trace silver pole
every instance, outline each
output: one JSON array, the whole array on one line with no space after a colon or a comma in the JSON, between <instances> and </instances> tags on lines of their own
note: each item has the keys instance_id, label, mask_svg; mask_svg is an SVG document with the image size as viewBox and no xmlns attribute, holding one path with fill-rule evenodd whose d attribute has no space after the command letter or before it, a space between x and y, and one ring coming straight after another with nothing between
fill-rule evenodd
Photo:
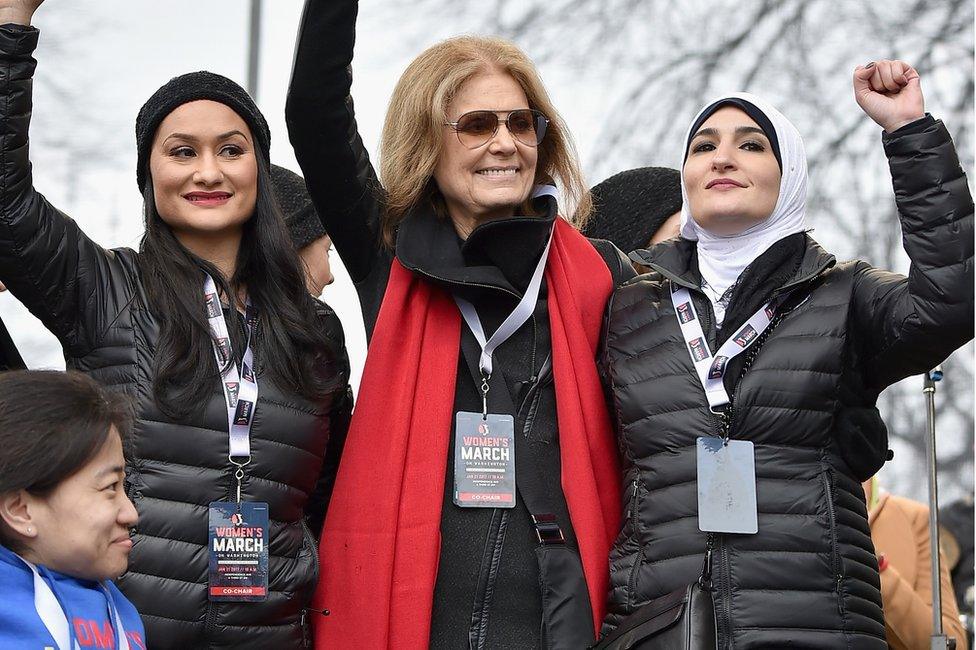
<instances>
[{"instance_id":1,"label":"silver pole","mask_svg":"<svg viewBox=\"0 0 976 650\"><path fill-rule=\"evenodd\" d=\"M930 510L929 517L932 583L932 605L933 633L931 637L931 650L945 650L949 647L949 640L944 634L942 624L941 585L941 575L938 518L938 492L935 429L935 384L944 377L940 365L924 375L923 392L926 396L927 416L927 434L926 443L929 501Z\"/></svg>"},{"instance_id":2,"label":"silver pole","mask_svg":"<svg viewBox=\"0 0 976 650\"><path fill-rule=\"evenodd\" d=\"M249 32L248 67L247 72L247 90L256 103L257 101L259 65L260 55L260 38L261 18L262 0L251 0L250 13Z\"/></svg>"}]
</instances>

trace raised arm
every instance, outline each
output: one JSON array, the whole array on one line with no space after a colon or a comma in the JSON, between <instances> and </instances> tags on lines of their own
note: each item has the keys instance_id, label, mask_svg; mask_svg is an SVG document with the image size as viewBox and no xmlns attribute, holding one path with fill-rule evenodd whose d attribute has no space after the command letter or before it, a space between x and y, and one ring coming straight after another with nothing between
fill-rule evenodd
<instances>
[{"instance_id":1,"label":"raised arm","mask_svg":"<svg viewBox=\"0 0 976 650\"><path fill-rule=\"evenodd\" d=\"M853 309L855 331L863 351L859 360L867 382L879 390L902 378L928 370L973 337L974 286L973 263L973 200L950 136L942 122L925 115L917 71L899 61L881 61L869 67L859 67L854 74L855 97L864 111L884 128L884 145L889 161L905 249L911 261L908 277L858 264Z\"/></svg>"},{"instance_id":2,"label":"raised arm","mask_svg":"<svg viewBox=\"0 0 976 650\"><path fill-rule=\"evenodd\" d=\"M293 72L286 105L286 119L290 138L315 207L354 282L360 282L370 274L376 263L386 257L379 241L382 190L358 132L350 90L352 80L351 71L358 6L356 0L307 0L302 17Z\"/></svg>"},{"instance_id":3,"label":"raised arm","mask_svg":"<svg viewBox=\"0 0 976 650\"><path fill-rule=\"evenodd\" d=\"M112 318L112 306L102 299L114 283L108 278L113 272L112 254L103 250L86 237L77 224L54 208L33 186L28 147L28 133L31 114L31 85L36 62L32 57L38 38L38 31L30 26L32 14L42 0L0 0L0 152L0 279L15 296L57 336L71 356L83 356L93 345L100 329L99 321ZM102 303L97 310L87 306L95 301Z\"/></svg>"}]
</instances>

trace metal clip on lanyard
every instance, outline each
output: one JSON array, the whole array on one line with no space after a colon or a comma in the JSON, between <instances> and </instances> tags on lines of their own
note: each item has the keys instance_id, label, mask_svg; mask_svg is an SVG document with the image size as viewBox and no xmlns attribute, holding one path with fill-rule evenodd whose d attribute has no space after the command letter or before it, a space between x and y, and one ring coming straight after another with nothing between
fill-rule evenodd
<instances>
[{"instance_id":1,"label":"metal clip on lanyard","mask_svg":"<svg viewBox=\"0 0 976 650\"><path fill-rule=\"evenodd\" d=\"M246 466L251 462L250 443L250 432L254 417L258 398L258 387L255 374L251 338L258 319L258 311L248 297L245 308L245 326L247 333L247 342L240 369L234 359L228 329L223 314L216 285L212 277L207 274L204 286L208 320L210 326L215 357L221 372L228 420L229 444L228 461L237 468L234 474L236 481L236 503L240 511L242 484Z\"/></svg>"},{"instance_id":2,"label":"metal clip on lanyard","mask_svg":"<svg viewBox=\"0 0 976 650\"><path fill-rule=\"evenodd\" d=\"M482 373L482 382L481 387L483 408L482 410L483 420L487 421L488 408L487 407L487 398L490 388L489 384L490 376Z\"/></svg>"},{"instance_id":3,"label":"metal clip on lanyard","mask_svg":"<svg viewBox=\"0 0 976 650\"><path fill-rule=\"evenodd\" d=\"M230 462L237 467L234 475L236 480L236 502L240 511L242 484L245 474L244 467L251 462L250 456L242 463L235 460L233 456L227 456Z\"/></svg>"},{"instance_id":4,"label":"metal clip on lanyard","mask_svg":"<svg viewBox=\"0 0 976 650\"><path fill-rule=\"evenodd\" d=\"M482 394L482 416L487 422L488 410L487 399L489 388L489 382L492 372L492 356L495 349L509 338L531 317L537 301L555 227L553 223L548 240L523 296L515 308L502 323L490 338L486 340L484 329L474 306L468 301L455 295L454 299L466 323L474 335L482 350L479 361L482 380L481 388Z\"/></svg>"}]
</instances>

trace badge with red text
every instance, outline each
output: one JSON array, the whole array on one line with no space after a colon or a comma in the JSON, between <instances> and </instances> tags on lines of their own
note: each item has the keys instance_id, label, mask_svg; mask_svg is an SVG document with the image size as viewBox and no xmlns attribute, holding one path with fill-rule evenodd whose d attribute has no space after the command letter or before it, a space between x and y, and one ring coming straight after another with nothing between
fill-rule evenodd
<instances>
[{"instance_id":1,"label":"badge with red text","mask_svg":"<svg viewBox=\"0 0 976 650\"><path fill-rule=\"evenodd\" d=\"M463 507L480 507L511 508L515 506L515 455L514 418L510 415L488 414L486 419L481 412L457 412L456 418L454 504Z\"/></svg>"},{"instance_id":2,"label":"badge with red text","mask_svg":"<svg viewBox=\"0 0 976 650\"><path fill-rule=\"evenodd\" d=\"M210 601L262 601L266 599L268 588L268 561L269 512L267 503L245 501L240 503L228 502L212 502L209 507L209 577L208 592Z\"/></svg>"}]
</instances>

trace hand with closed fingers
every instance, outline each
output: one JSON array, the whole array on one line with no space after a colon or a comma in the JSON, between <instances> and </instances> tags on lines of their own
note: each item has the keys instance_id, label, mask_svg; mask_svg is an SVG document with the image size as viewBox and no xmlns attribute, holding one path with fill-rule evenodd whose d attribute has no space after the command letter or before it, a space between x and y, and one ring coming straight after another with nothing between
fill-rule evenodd
<instances>
[{"instance_id":1,"label":"hand with closed fingers","mask_svg":"<svg viewBox=\"0 0 976 650\"><path fill-rule=\"evenodd\" d=\"M906 62L898 60L880 60L855 68L853 75L853 88L856 101L863 111L889 133L924 116L924 100L920 85L920 78L918 72Z\"/></svg>"}]
</instances>

